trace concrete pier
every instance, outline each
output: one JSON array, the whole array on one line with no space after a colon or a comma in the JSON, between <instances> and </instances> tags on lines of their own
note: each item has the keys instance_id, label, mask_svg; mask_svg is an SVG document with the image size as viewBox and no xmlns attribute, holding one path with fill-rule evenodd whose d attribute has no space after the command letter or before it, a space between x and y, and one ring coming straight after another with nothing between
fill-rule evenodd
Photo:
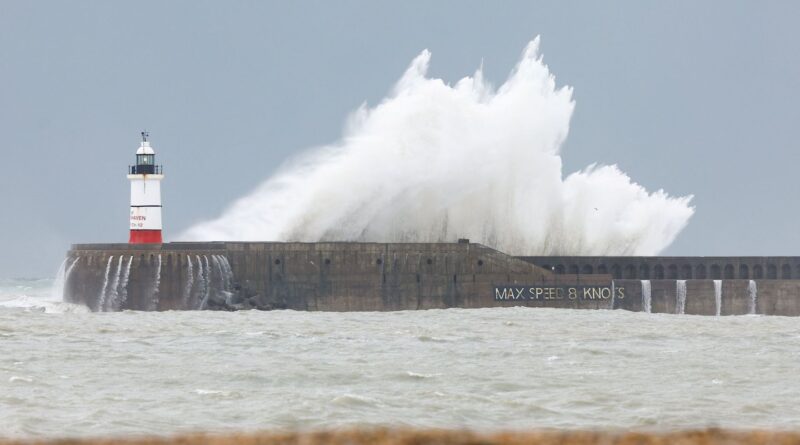
<instances>
[{"instance_id":1,"label":"concrete pier","mask_svg":"<svg viewBox=\"0 0 800 445\"><path fill-rule=\"evenodd\" d=\"M643 311L642 280L649 280L651 313L679 313L677 282L681 271L707 271L704 279L686 278L685 314L716 315L717 300L713 281L719 271L721 285L719 314L724 315L749 314L752 300L748 278L725 278L727 272L760 270L765 273L755 281L757 287L756 314L800 316L800 281L793 274L800 262L795 257L767 258L752 257L715 259L691 258L629 257L516 257L464 240L458 243L369 243L335 242L305 243L233 242L148 244L78 244L69 251L67 263L74 266L65 278L65 300L86 305L94 311L134 310L277 309L336 311L385 311L459 307L470 308L518 306ZM649 279L662 272L676 276ZM777 278L785 271L791 278Z\"/></svg>"}]
</instances>

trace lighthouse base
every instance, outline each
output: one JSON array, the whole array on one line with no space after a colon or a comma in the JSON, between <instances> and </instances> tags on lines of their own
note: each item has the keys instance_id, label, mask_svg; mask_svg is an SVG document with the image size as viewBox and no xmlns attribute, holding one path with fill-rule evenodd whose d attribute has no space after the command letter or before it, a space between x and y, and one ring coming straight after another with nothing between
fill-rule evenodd
<instances>
[{"instance_id":1,"label":"lighthouse base","mask_svg":"<svg viewBox=\"0 0 800 445\"><path fill-rule=\"evenodd\" d=\"M162 234L161 230L130 230L129 244L162 244Z\"/></svg>"}]
</instances>

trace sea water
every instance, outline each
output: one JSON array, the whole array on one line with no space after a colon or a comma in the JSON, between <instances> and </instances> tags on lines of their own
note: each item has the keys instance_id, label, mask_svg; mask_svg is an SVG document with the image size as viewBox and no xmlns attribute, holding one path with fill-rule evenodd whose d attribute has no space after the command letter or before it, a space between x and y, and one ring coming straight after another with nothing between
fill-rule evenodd
<instances>
[{"instance_id":1,"label":"sea water","mask_svg":"<svg viewBox=\"0 0 800 445\"><path fill-rule=\"evenodd\" d=\"M313 429L372 425L478 429L579 428L665 429L722 426L741 428L794 428L800 421L800 385L793 384L800 359L800 329L795 318L755 316L712 317L637 313L624 311L504 308L345 313L273 311L212 312L208 311L91 313L83 307L51 300L50 280L0 280L0 437L48 437L147 434L164 435L187 431L244 431L268 429Z\"/></svg>"}]
</instances>

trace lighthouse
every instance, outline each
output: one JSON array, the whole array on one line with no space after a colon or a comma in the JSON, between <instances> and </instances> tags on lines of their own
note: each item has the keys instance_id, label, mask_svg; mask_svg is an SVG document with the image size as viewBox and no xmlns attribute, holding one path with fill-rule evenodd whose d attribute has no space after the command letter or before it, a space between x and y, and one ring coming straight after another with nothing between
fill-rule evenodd
<instances>
[{"instance_id":1,"label":"lighthouse","mask_svg":"<svg viewBox=\"0 0 800 445\"><path fill-rule=\"evenodd\" d=\"M136 165L129 166L128 177L131 185L130 204L130 231L129 244L162 243L162 223L161 212L162 208L160 186L161 181L164 177L162 167L155 164L155 153L148 140L148 133L143 131L141 144L136 153Z\"/></svg>"}]
</instances>

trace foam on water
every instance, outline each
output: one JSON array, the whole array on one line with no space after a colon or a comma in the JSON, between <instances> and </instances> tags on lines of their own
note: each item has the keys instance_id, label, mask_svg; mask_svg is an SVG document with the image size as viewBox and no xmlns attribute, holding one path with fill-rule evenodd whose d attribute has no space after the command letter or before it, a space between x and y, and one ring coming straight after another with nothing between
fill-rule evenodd
<instances>
[{"instance_id":1,"label":"foam on water","mask_svg":"<svg viewBox=\"0 0 800 445\"><path fill-rule=\"evenodd\" d=\"M86 313L90 310L85 306L61 301L63 286L63 279L47 279L25 280L0 279L0 308L30 312L63 313ZM69 276L70 268L67 266L64 276Z\"/></svg>"},{"instance_id":2,"label":"foam on water","mask_svg":"<svg viewBox=\"0 0 800 445\"><path fill-rule=\"evenodd\" d=\"M571 87L559 87L540 55L538 38L529 44L508 79L496 89L484 79L481 70L450 85L439 79L426 77L431 55L425 50L414 60L388 96L375 107L362 106L351 117L341 140L328 146L312 149L290 162L250 194L238 200L218 218L192 227L178 238L185 240L285 240L308 241L331 240L397 242L434 242L468 238L511 254L655 255L672 242L693 214L690 197L672 198L661 190L649 193L615 166L591 166L563 177L560 153L574 108Z\"/></svg>"},{"instance_id":3,"label":"foam on water","mask_svg":"<svg viewBox=\"0 0 800 445\"><path fill-rule=\"evenodd\" d=\"M3 436L168 435L187 430L307 429L386 425L489 430L525 428L610 429L731 427L742 428L794 428L800 416L800 386L788 384L796 375L796 319L788 317L679 317L619 311L517 308L344 313L284 311L199 312L191 311L50 314L0 307L0 423ZM16 282L30 293L49 294L50 280L40 283ZM16 289L0 281L0 295Z\"/></svg>"}]
</instances>

